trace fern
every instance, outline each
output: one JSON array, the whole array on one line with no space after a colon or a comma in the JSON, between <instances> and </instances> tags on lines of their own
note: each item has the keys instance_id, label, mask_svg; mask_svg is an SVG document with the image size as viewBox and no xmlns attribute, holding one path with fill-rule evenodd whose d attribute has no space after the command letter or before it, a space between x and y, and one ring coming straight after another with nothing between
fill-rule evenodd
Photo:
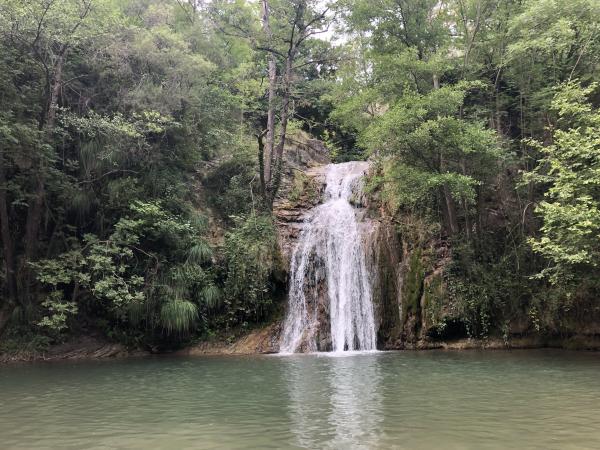
<instances>
[{"instance_id":1,"label":"fern","mask_svg":"<svg viewBox=\"0 0 600 450\"><path fill-rule=\"evenodd\" d=\"M70 200L70 209L75 212L76 212L79 218L82 219L90 212L96 200L93 191L76 189L71 193Z\"/></svg>"},{"instance_id":2,"label":"fern","mask_svg":"<svg viewBox=\"0 0 600 450\"><path fill-rule=\"evenodd\" d=\"M212 250L209 244L205 241L199 241L189 249L188 253L188 257L187 261L190 263L200 264L208 261L212 255Z\"/></svg>"},{"instance_id":3,"label":"fern","mask_svg":"<svg viewBox=\"0 0 600 450\"><path fill-rule=\"evenodd\" d=\"M195 211L190 214L190 224L191 224L193 228L199 232L204 232L207 228L207 226L208 222L207 217Z\"/></svg>"},{"instance_id":4,"label":"fern","mask_svg":"<svg viewBox=\"0 0 600 450\"><path fill-rule=\"evenodd\" d=\"M189 332L192 326L198 317L198 309L195 304L186 300L177 299L175 300L169 301L162 306L160 314L160 319L162 327L170 334L175 333L185 333Z\"/></svg>"},{"instance_id":5,"label":"fern","mask_svg":"<svg viewBox=\"0 0 600 450\"><path fill-rule=\"evenodd\" d=\"M209 309L215 309L221 306L222 294L221 290L217 286L213 284L209 284L204 287L201 292L202 298Z\"/></svg>"}]
</instances>

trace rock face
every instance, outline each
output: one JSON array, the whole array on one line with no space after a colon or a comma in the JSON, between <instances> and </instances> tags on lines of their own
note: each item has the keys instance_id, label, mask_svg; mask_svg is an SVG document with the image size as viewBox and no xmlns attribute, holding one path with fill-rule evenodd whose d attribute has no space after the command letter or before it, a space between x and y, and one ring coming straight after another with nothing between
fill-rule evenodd
<instances>
[{"instance_id":1,"label":"rock face","mask_svg":"<svg viewBox=\"0 0 600 450\"><path fill-rule=\"evenodd\" d=\"M331 162L328 151L324 144L320 141L311 138L305 133L301 133L290 138L285 149L285 172L282 178L282 185L275 201L273 210L276 221L280 249L286 273L289 272L292 254L312 209L320 203L325 187L326 166ZM306 329L306 333L315 336L319 343L318 348L324 348L330 345L330 334L319 332L328 328L329 310L324 301L318 301L316 307L318 319L314 329ZM317 297L321 300L327 297L326 288L320 280L306 280L306 287L314 292ZM317 349L304 346L300 351L309 351ZM279 340L276 348L279 350ZM302 339L306 343L309 339Z\"/></svg>"},{"instance_id":2,"label":"rock face","mask_svg":"<svg viewBox=\"0 0 600 450\"><path fill-rule=\"evenodd\" d=\"M363 191L364 177L370 167L368 162L355 161L339 164L331 164L326 167L326 187L322 202L312 209L294 248L290 264L288 306L282 334L281 352L316 351L374 350L376 346L371 281L371 268L366 259L365 245L374 230L371 219L366 215Z\"/></svg>"},{"instance_id":3,"label":"rock face","mask_svg":"<svg viewBox=\"0 0 600 450\"><path fill-rule=\"evenodd\" d=\"M377 345L378 349L426 348L438 345L432 337L441 318L446 317L448 306L439 300L443 297L443 272L448 260L448 250L444 244L438 242L414 247L413 236L402 236L392 218L388 216L375 197L365 194L353 200L360 208L360 234L366 254L366 266L369 271ZM326 158L312 156L321 154L312 147L293 150L294 159L289 164L288 181L275 205L280 244L286 267L290 267L292 252L311 212L322 200L326 184L326 168L322 161L328 162ZM313 278L304 280L308 295L309 306L315 315L314 321L305 327L305 336L298 351L327 351L333 348L331 332L331 314L326 281L323 273L317 272ZM307 341L316 343L308 346Z\"/></svg>"},{"instance_id":4,"label":"rock face","mask_svg":"<svg viewBox=\"0 0 600 450\"><path fill-rule=\"evenodd\" d=\"M281 323L273 323L267 326L250 331L243 335L233 342L227 342L222 340L208 341L177 351L175 354L183 356L222 355L235 355L266 354L277 353L279 348L279 338Z\"/></svg>"},{"instance_id":5,"label":"rock face","mask_svg":"<svg viewBox=\"0 0 600 450\"><path fill-rule=\"evenodd\" d=\"M441 280L447 249L428 249L439 254L438 264L432 267L426 260L422 250L412 249L409 236L401 236L396 225L373 196L362 194L360 198L352 199L360 207L360 234L366 255L366 266L369 271L376 337L378 349L392 349L426 347L430 345L428 337L435 323L432 307L440 309L437 300L443 287ZM326 183L326 167L330 162L327 150L321 142L309 138L303 133L290 140L285 152L286 170L279 196L274 203L274 213L277 223L279 242L285 266L289 270L293 251L312 211L323 199ZM306 290L310 292L309 305L315 316L313 322L305 327L305 335L298 351L332 350L331 315L327 286L324 274L317 271L313 278L304 280Z\"/></svg>"},{"instance_id":6,"label":"rock face","mask_svg":"<svg viewBox=\"0 0 600 450\"><path fill-rule=\"evenodd\" d=\"M366 244L368 261L371 268L375 322L377 333L377 345L378 349L396 348L400 337L401 327L401 293L402 279L401 264L402 248L393 224L388 220L380 217L373 221L374 229L372 233L368 234L369 240Z\"/></svg>"},{"instance_id":7,"label":"rock face","mask_svg":"<svg viewBox=\"0 0 600 450\"><path fill-rule=\"evenodd\" d=\"M412 248L410 242L403 238L389 218L383 216L380 220L377 232L373 239L372 256L374 271L374 300L376 307L378 323L378 349L428 348L435 345L431 336L441 318L448 314L444 309L448 306L441 303L445 287L443 281L443 271L448 261L447 257L433 260L428 257L435 248L434 243L425 252L421 247ZM441 248L440 253L444 254L447 249Z\"/></svg>"},{"instance_id":8,"label":"rock face","mask_svg":"<svg viewBox=\"0 0 600 450\"><path fill-rule=\"evenodd\" d=\"M366 254L366 266L369 271L376 336L378 349L426 348L441 345L435 341L436 326L450 315L448 310L450 306L442 301L444 292L443 271L449 260L447 247L442 242L434 242L415 244L416 237L401 234L396 223L386 212L375 195L363 193L360 197L352 200L360 209L360 234ZM328 152L323 143L302 133L291 138L285 152L285 172L280 193L274 204L274 213L277 223L279 242L285 267L289 270L293 251L312 211L322 200L325 194L327 165L330 161ZM313 278L304 280L314 318L310 325L305 325L305 337L299 351L325 351L333 349L329 295L324 273L316 272Z\"/></svg>"},{"instance_id":9,"label":"rock face","mask_svg":"<svg viewBox=\"0 0 600 450\"><path fill-rule=\"evenodd\" d=\"M305 133L300 132L289 139L284 152L285 163L281 186L273 208L277 226L280 246L286 267L288 267L292 251L298 237L303 228L306 217L310 210L320 202L325 186L325 167L331 162L328 151L323 142L311 138Z\"/></svg>"}]
</instances>

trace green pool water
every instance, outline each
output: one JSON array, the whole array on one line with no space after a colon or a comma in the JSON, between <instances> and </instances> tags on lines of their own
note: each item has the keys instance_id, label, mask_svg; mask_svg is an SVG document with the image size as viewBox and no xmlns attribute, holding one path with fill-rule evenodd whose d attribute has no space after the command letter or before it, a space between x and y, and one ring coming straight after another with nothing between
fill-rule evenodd
<instances>
[{"instance_id":1,"label":"green pool water","mask_svg":"<svg viewBox=\"0 0 600 450\"><path fill-rule=\"evenodd\" d=\"M320 355L182 358L161 357L123 360L24 364L0 366L0 448L104 449L115 448L155 449L267 448L466 449L600 449L600 354L557 351L528 351L452 352L432 351L357 354L336 357Z\"/></svg>"}]
</instances>

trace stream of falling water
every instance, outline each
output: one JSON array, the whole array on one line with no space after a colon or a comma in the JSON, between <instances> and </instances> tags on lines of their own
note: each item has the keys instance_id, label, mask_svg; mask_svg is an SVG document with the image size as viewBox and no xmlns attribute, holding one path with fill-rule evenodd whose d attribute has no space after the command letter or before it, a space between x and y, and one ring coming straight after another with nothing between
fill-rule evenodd
<instances>
[{"instance_id":1,"label":"stream of falling water","mask_svg":"<svg viewBox=\"0 0 600 450\"><path fill-rule=\"evenodd\" d=\"M368 162L350 162L327 165L325 198L323 203L314 208L292 254L290 272L289 303L280 344L280 353L293 353L299 351L314 351L319 350L318 337L326 334L321 330L324 314L319 309L319 298L326 295L328 301L324 308L328 309L331 338L331 349L335 352L358 350L376 350L376 344L371 285L356 207L352 206L361 197L363 177L368 167Z\"/></svg>"}]
</instances>

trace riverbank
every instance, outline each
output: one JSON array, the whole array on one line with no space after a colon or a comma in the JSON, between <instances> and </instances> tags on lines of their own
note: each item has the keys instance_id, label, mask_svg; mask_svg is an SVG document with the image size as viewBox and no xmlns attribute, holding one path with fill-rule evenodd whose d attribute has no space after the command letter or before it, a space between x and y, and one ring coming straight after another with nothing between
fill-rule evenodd
<instances>
[{"instance_id":1,"label":"riverbank","mask_svg":"<svg viewBox=\"0 0 600 450\"><path fill-rule=\"evenodd\" d=\"M280 324L275 323L245 333L234 339L217 338L197 343L172 352L162 352L143 349L132 349L96 336L81 336L60 344L52 345L43 351L39 350L15 349L11 351L0 352L0 364L23 362L123 358L158 355L196 356L211 355L239 355L270 354L278 352ZM507 350L548 348L600 352L600 335L577 335L566 337L531 336L513 337L507 340L500 338L477 339L467 338L444 341L421 341L415 344L408 344L386 349L391 350L421 351L432 350L466 351L471 350Z\"/></svg>"},{"instance_id":2,"label":"riverbank","mask_svg":"<svg viewBox=\"0 0 600 450\"><path fill-rule=\"evenodd\" d=\"M16 347L0 352L0 364L6 363L44 361L71 360L112 358L120 358L150 355L151 352L140 349L129 349L120 343L110 342L104 338L88 336L79 336L62 343L51 345L45 349L40 349L25 347L22 348Z\"/></svg>"}]
</instances>

